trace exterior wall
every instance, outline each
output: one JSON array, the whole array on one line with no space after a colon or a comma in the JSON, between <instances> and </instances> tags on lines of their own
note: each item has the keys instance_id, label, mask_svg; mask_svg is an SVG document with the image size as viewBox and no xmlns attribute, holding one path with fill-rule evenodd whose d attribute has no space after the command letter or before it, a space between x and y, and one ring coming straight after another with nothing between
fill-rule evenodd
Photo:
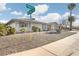
<instances>
[{"instance_id":1,"label":"exterior wall","mask_svg":"<svg viewBox=\"0 0 79 59\"><path fill-rule=\"evenodd\" d=\"M32 32L30 31L32 31L32 27L30 22L28 22L28 31Z\"/></svg>"},{"instance_id":2,"label":"exterior wall","mask_svg":"<svg viewBox=\"0 0 79 59\"><path fill-rule=\"evenodd\" d=\"M10 24L9 25L13 28L15 28L16 32L19 32L19 26L18 22L14 22Z\"/></svg>"},{"instance_id":3,"label":"exterior wall","mask_svg":"<svg viewBox=\"0 0 79 59\"><path fill-rule=\"evenodd\" d=\"M50 24L52 25L48 25L48 30L51 31L49 30L53 30L56 29L54 30L58 29L59 29L59 28L58 24Z\"/></svg>"},{"instance_id":4,"label":"exterior wall","mask_svg":"<svg viewBox=\"0 0 79 59\"><path fill-rule=\"evenodd\" d=\"M13 28L15 28L16 32L18 31L18 27L16 22L14 22L8 25L11 26Z\"/></svg>"},{"instance_id":5,"label":"exterior wall","mask_svg":"<svg viewBox=\"0 0 79 59\"><path fill-rule=\"evenodd\" d=\"M40 28L41 31L53 30L54 29L59 29L59 28L58 24L50 24L50 25L38 23L26 22L28 25L29 26L23 27L20 26L21 23L17 22L12 22L14 23L9 24L10 26L16 29L16 32L20 32L21 29L24 28L28 31L32 31L32 26L34 26Z\"/></svg>"},{"instance_id":6,"label":"exterior wall","mask_svg":"<svg viewBox=\"0 0 79 59\"><path fill-rule=\"evenodd\" d=\"M47 28L48 31L51 30L51 25L48 25Z\"/></svg>"},{"instance_id":7,"label":"exterior wall","mask_svg":"<svg viewBox=\"0 0 79 59\"><path fill-rule=\"evenodd\" d=\"M20 26L21 22L20 24L18 21L17 25L18 23L18 31L21 32L19 31L23 28L27 30L25 31L30 31L31 30L30 27L31 27L29 22L28 22L24 23L27 24L27 26L22 27ZM23 22L22 25L23 24L24 24Z\"/></svg>"},{"instance_id":8,"label":"exterior wall","mask_svg":"<svg viewBox=\"0 0 79 59\"><path fill-rule=\"evenodd\" d=\"M42 24L35 23L31 23L31 29L33 25L34 26L40 28L41 32L43 29L42 28Z\"/></svg>"},{"instance_id":9,"label":"exterior wall","mask_svg":"<svg viewBox=\"0 0 79 59\"><path fill-rule=\"evenodd\" d=\"M16 32L20 32L19 27L20 29L19 24L20 23L16 22L15 23L16 27L15 25Z\"/></svg>"},{"instance_id":10,"label":"exterior wall","mask_svg":"<svg viewBox=\"0 0 79 59\"><path fill-rule=\"evenodd\" d=\"M8 25L11 26L13 28L17 27L16 26L15 22Z\"/></svg>"},{"instance_id":11,"label":"exterior wall","mask_svg":"<svg viewBox=\"0 0 79 59\"><path fill-rule=\"evenodd\" d=\"M48 29L47 25L48 26L47 24L42 24L42 29L43 31L47 31Z\"/></svg>"},{"instance_id":12,"label":"exterior wall","mask_svg":"<svg viewBox=\"0 0 79 59\"><path fill-rule=\"evenodd\" d=\"M56 29L54 30L58 29L59 29L59 28L58 24L52 24L51 26L51 30Z\"/></svg>"},{"instance_id":13,"label":"exterior wall","mask_svg":"<svg viewBox=\"0 0 79 59\"><path fill-rule=\"evenodd\" d=\"M10 24L9 25L13 28L15 28L16 32L21 32L19 31L23 28L27 30L28 32L30 30L29 25L29 23L27 27L20 27L20 23L19 22L15 22Z\"/></svg>"},{"instance_id":14,"label":"exterior wall","mask_svg":"<svg viewBox=\"0 0 79 59\"><path fill-rule=\"evenodd\" d=\"M59 29L59 28L57 24L53 24L52 26L51 24L51 30L55 29Z\"/></svg>"}]
</instances>

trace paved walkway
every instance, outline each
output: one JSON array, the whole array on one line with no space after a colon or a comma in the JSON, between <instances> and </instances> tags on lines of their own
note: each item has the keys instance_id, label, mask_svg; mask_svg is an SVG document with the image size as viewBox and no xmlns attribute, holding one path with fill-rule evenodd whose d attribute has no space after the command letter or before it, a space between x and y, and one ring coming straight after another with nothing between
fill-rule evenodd
<instances>
[{"instance_id":1,"label":"paved walkway","mask_svg":"<svg viewBox=\"0 0 79 59\"><path fill-rule=\"evenodd\" d=\"M77 55L75 56L79 55L79 33L78 33L76 34L75 34L60 40L46 45L33 49L21 52L17 53L15 53L7 56L70 56Z\"/></svg>"}]
</instances>

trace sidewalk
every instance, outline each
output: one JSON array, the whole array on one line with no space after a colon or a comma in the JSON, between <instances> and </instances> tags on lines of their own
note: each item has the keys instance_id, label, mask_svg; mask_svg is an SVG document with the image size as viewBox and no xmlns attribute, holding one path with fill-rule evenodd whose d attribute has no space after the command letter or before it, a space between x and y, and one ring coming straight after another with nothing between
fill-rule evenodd
<instances>
[{"instance_id":1,"label":"sidewalk","mask_svg":"<svg viewBox=\"0 0 79 59\"><path fill-rule=\"evenodd\" d=\"M75 34L60 40L49 44L45 45L44 46L33 49L21 52L17 53L15 53L7 56L68 56L75 55L79 55L79 33L78 33L76 34Z\"/></svg>"}]
</instances>

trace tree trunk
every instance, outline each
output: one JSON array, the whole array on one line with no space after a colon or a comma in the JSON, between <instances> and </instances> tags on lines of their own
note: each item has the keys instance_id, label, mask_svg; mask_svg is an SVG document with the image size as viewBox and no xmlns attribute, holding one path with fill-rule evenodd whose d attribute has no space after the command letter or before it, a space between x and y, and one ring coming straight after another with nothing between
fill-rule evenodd
<instances>
[{"instance_id":1,"label":"tree trunk","mask_svg":"<svg viewBox=\"0 0 79 59\"><path fill-rule=\"evenodd\" d=\"M72 29L72 19L70 18L70 32ZM70 17L72 16L72 10L70 10Z\"/></svg>"}]
</instances>

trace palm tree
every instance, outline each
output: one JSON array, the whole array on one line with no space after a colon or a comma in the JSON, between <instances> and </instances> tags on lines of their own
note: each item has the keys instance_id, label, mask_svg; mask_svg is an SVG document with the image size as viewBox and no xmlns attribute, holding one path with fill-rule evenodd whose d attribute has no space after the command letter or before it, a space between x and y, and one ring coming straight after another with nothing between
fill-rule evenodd
<instances>
[{"instance_id":1,"label":"palm tree","mask_svg":"<svg viewBox=\"0 0 79 59\"><path fill-rule=\"evenodd\" d=\"M72 30L72 23L75 19L74 15L73 17L72 14L72 10L75 8L76 4L72 3L71 2L68 6L68 8L70 11L70 17L69 15L68 20L70 23L70 30Z\"/></svg>"}]
</instances>

